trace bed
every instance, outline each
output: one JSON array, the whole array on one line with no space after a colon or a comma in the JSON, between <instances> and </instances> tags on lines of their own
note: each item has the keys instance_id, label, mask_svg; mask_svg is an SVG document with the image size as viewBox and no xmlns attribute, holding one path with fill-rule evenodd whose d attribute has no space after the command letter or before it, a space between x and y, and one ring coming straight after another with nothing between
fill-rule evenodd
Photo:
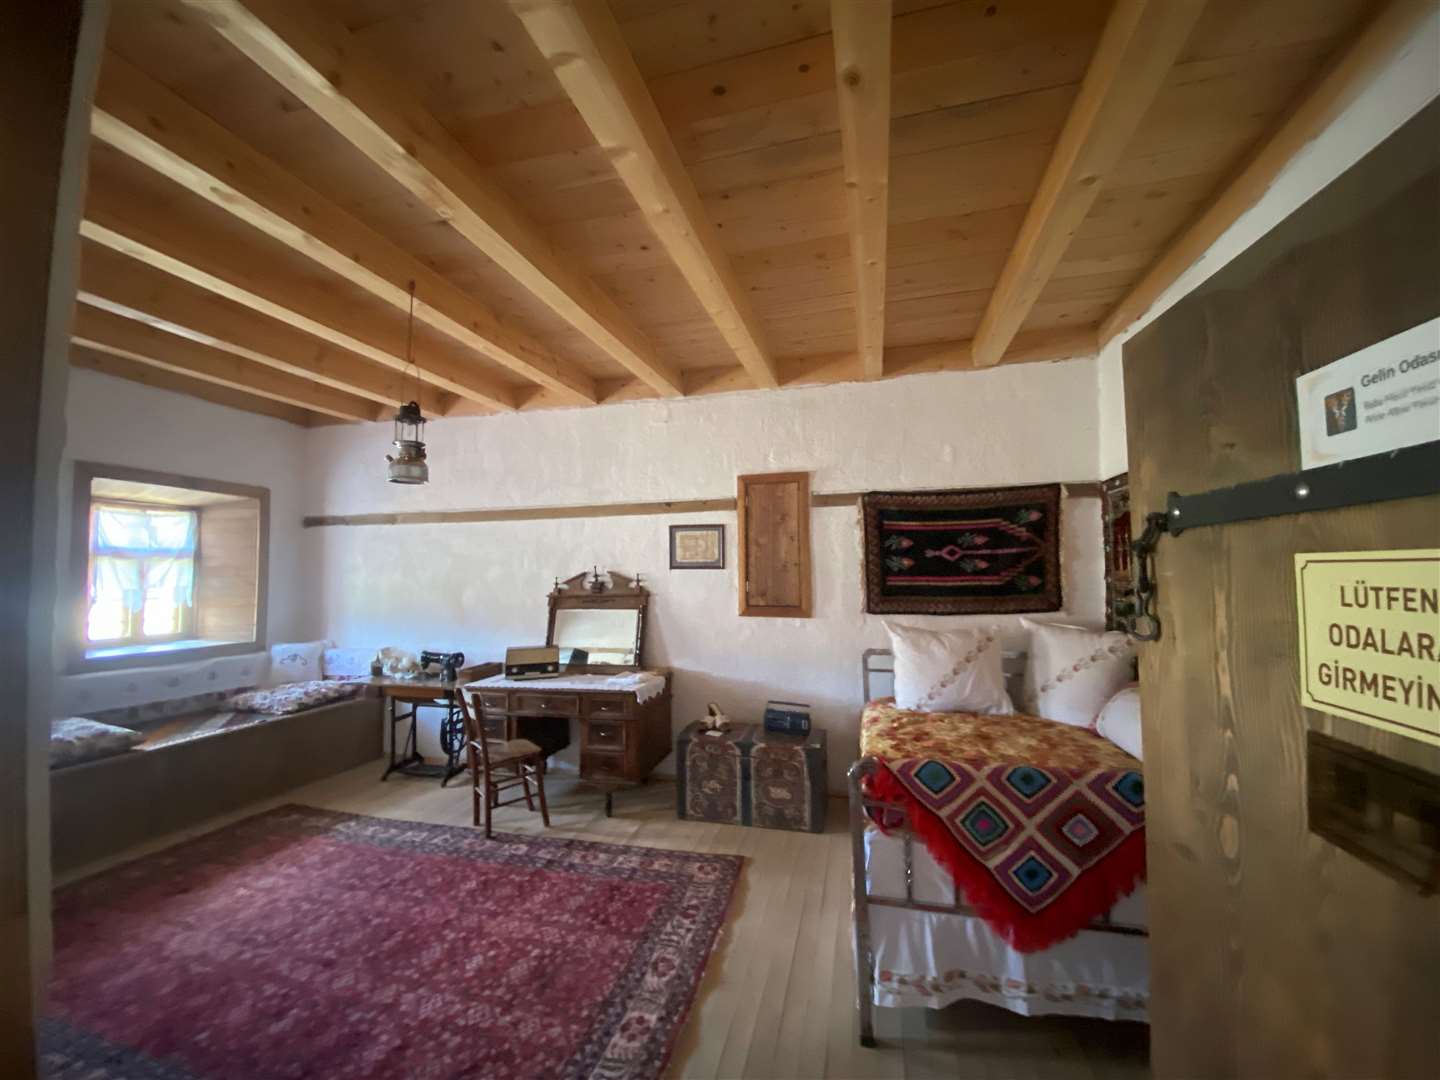
<instances>
[{"instance_id":1,"label":"bed","mask_svg":"<svg viewBox=\"0 0 1440 1080\"><path fill-rule=\"evenodd\" d=\"M1089 900L1094 907L1101 892L1121 896L1074 930L1055 920L1043 926L1045 912L1018 912L1011 926L976 879L973 898L956 888L954 873L936 858L933 848L952 866L955 858L938 841L941 818L907 795L892 772L911 769L896 758L896 742L880 733L923 730L922 747L937 733L969 733L1010 725L1039 733L1041 739L994 745L1037 747L1052 734L1085 752L1085 763L1138 774L1140 763L1091 733L1031 717L980 717L951 713L906 713L877 693L891 672L889 650L868 650L862 660L866 709L862 717L861 756L850 769L854 937L861 1044L874 1045L873 1008L878 1005L942 1007L962 999L979 1000L1025 1016L1068 1015L1147 1022L1148 1018L1148 939L1143 884L1133 885L1137 849L1143 874L1143 807L1130 833L1107 851L1110 885L1098 884ZM977 769L989 769L1003 756L1008 769L1018 764L982 738L974 741L978 754L960 754L951 742L946 755L937 742L935 756L969 757ZM1024 654L1005 654L1008 676L1024 664ZM1025 756L1046 759L1046 751L1034 749ZM970 900L979 897L985 918Z\"/></svg>"}]
</instances>

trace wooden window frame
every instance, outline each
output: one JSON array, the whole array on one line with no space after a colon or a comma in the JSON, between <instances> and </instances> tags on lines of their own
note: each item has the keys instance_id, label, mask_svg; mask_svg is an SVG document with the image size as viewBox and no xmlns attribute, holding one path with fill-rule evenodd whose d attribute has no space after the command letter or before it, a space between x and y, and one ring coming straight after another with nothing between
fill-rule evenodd
<instances>
[{"instance_id":1,"label":"wooden window frame","mask_svg":"<svg viewBox=\"0 0 1440 1080\"><path fill-rule=\"evenodd\" d=\"M810 523L811 503L810 474L806 472L776 473L742 475L737 478L737 511L738 523L739 615L749 617L808 618L812 616L812 569ZM761 605L752 603L749 598L749 584L751 567L748 495L752 487L792 483L797 486L797 568L800 602L795 605Z\"/></svg>"},{"instance_id":2,"label":"wooden window frame","mask_svg":"<svg viewBox=\"0 0 1440 1080\"><path fill-rule=\"evenodd\" d=\"M268 488L145 469L83 461L73 462L74 477L71 516L71 549L68 597L70 602L65 669L67 674L145 668L255 652L266 648L266 621L268 606L268 564L270 529L270 492ZM106 479L233 495L257 501L259 518L255 629L249 641L231 641L151 652L124 653L113 656L87 656L87 649L153 645L185 639L185 633L166 638L146 638L131 642L95 643L87 641L88 589L91 552L91 515L94 504L124 504L124 499L92 496L93 480ZM178 504L134 504L200 512L203 507ZM189 630L194 633L197 623L192 610ZM199 577L199 548L197 543L196 584Z\"/></svg>"}]
</instances>

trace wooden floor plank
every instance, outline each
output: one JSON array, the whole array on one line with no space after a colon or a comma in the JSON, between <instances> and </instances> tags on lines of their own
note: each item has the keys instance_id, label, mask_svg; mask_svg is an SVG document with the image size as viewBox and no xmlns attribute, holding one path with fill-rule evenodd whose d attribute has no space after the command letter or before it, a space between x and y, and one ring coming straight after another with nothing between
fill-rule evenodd
<instances>
[{"instance_id":1,"label":"wooden floor plank","mask_svg":"<svg viewBox=\"0 0 1440 1080\"><path fill-rule=\"evenodd\" d=\"M818 924L813 953L812 985L805 1029L801 1039L802 1060L808 1063L824 1063L828 1051L829 1019L837 1013L853 1012L853 970L848 961L842 964L838 962L833 942L849 930L849 849L847 844L830 843L824 864L820 906L816 914ZM846 819L842 803L832 799L829 831L844 830Z\"/></svg>"},{"instance_id":2,"label":"wooden floor plank","mask_svg":"<svg viewBox=\"0 0 1440 1080\"><path fill-rule=\"evenodd\" d=\"M805 857L798 869L801 891L794 903L793 946L778 950L772 977L765 993L778 995L778 1006L772 1002L768 1007L778 1009L775 1044L771 1052L770 1075L780 1080L801 1075L813 1066L800 1055L808 1017L812 1015L811 1003L822 977L816 969L820 928L820 915L824 910L824 896L828 855L834 845L816 842L805 845ZM751 1058L759 1057L752 1047Z\"/></svg>"},{"instance_id":3,"label":"wooden floor plank","mask_svg":"<svg viewBox=\"0 0 1440 1080\"><path fill-rule=\"evenodd\" d=\"M727 1061L722 1057L722 1067L728 1075L739 1075L764 1080L772 1078L779 1028L785 1004L785 990L793 963L795 942L798 935L810 853L824 850L823 839L805 833L789 833L783 847L787 868L782 889L778 889L766 922L767 944L755 977L750 980L745 1005L749 1017L748 1036L739 1048L743 1053L733 1071L726 1068Z\"/></svg>"},{"instance_id":4,"label":"wooden floor plank","mask_svg":"<svg viewBox=\"0 0 1440 1080\"><path fill-rule=\"evenodd\" d=\"M742 855L746 860L731 910L666 1073L673 1078L845 1078L849 1080L909 1080L962 1077L968 1080L1140 1080L1148 1075L1146 1029L1138 1025L1071 1019L1025 1019L977 1003L963 1003L944 1009L876 1009L877 1049L864 1049L858 1043L851 941L850 851L844 802L832 799L825 833L806 834L677 820L673 784L657 782L615 795L613 817L605 818L601 792L557 768L546 777L552 825L547 835L661 848ZM442 790L437 781L396 776L381 784L378 761L166 837L63 876L59 884L280 804L294 802L340 811L465 826L472 816L468 784L460 778ZM539 817L521 805L497 810L496 827L501 833L545 833Z\"/></svg>"}]
</instances>

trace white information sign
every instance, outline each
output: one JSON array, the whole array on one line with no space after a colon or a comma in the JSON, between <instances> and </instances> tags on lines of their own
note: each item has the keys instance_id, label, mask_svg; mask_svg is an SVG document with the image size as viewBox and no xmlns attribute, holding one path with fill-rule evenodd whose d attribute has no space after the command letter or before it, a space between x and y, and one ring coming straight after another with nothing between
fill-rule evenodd
<instances>
[{"instance_id":1,"label":"white information sign","mask_svg":"<svg viewBox=\"0 0 1440 1080\"><path fill-rule=\"evenodd\" d=\"M1296 379L1302 469L1307 469L1440 440L1440 317L1402 332Z\"/></svg>"}]
</instances>

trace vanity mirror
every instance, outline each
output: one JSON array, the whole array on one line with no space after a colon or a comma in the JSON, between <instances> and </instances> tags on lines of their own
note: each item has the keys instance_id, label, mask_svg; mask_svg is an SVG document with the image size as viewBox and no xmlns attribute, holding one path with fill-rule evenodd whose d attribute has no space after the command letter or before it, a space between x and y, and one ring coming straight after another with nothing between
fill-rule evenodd
<instances>
[{"instance_id":1,"label":"vanity mirror","mask_svg":"<svg viewBox=\"0 0 1440 1080\"><path fill-rule=\"evenodd\" d=\"M649 592L634 578L612 571L602 574L597 570L582 572L556 585L549 598L549 623L546 644L560 648L563 660L571 649L584 651L587 664L637 668L642 665L645 613Z\"/></svg>"}]
</instances>

